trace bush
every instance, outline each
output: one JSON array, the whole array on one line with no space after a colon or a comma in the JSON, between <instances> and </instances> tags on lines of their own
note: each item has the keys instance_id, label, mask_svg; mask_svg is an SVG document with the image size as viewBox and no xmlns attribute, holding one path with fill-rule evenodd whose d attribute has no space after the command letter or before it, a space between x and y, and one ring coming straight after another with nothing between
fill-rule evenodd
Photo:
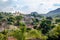
<instances>
[{"instance_id":1,"label":"bush","mask_svg":"<svg viewBox=\"0 0 60 40\"><path fill-rule=\"evenodd\" d=\"M27 38L25 39L37 39L46 40L47 38L48 37L44 35L40 32L42 31L40 31L33 29L26 34Z\"/></svg>"},{"instance_id":2,"label":"bush","mask_svg":"<svg viewBox=\"0 0 60 40\"><path fill-rule=\"evenodd\" d=\"M47 35L48 35L48 40L53 40L51 39L56 40L60 39L60 26L57 26L54 28L50 31L49 31Z\"/></svg>"},{"instance_id":3,"label":"bush","mask_svg":"<svg viewBox=\"0 0 60 40\"><path fill-rule=\"evenodd\" d=\"M0 34L0 40L5 40L4 37L4 36L1 32Z\"/></svg>"}]
</instances>

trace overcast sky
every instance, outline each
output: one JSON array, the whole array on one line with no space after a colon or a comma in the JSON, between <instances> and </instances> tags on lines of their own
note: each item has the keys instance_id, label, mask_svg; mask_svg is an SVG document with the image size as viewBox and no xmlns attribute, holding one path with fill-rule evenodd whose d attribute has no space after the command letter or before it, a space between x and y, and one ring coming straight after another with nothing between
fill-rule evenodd
<instances>
[{"instance_id":1,"label":"overcast sky","mask_svg":"<svg viewBox=\"0 0 60 40\"><path fill-rule=\"evenodd\" d=\"M0 11L2 11L6 12L4 11L9 12L20 11L25 13L26 14L27 14L31 12L35 11L42 14L45 13L50 12L48 11L54 10L58 8L60 8L60 0L0 0Z\"/></svg>"}]
</instances>

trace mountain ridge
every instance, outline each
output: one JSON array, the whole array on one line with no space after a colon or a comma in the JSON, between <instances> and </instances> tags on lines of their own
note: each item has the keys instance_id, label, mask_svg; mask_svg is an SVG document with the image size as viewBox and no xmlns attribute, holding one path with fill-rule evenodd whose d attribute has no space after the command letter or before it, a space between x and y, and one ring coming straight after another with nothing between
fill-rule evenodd
<instances>
[{"instance_id":1,"label":"mountain ridge","mask_svg":"<svg viewBox=\"0 0 60 40\"><path fill-rule=\"evenodd\" d=\"M51 16L60 15L60 8L57 9L52 11L51 11L46 14L46 16Z\"/></svg>"}]
</instances>

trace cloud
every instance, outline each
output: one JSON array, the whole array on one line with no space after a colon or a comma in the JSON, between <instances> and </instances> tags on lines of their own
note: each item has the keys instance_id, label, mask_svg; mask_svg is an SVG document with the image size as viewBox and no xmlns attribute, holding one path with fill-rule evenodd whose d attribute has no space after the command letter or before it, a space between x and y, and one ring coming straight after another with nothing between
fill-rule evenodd
<instances>
[{"instance_id":1,"label":"cloud","mask_svg":"<svg viewBox=\"0 0 60 40\"><path fill-rule=\"evenodd\" d=\"M9 0L2 0L3 2L7 2Z\"/></svg>"},{"instance_id":2,"label":"cloud","mask_svg":"<svg viewBox=\"0 0 60 40\"><path fill-rule=\"evenodd\" d=\"M15 1L19 1L17 0L12 0Z\"/></svg>"},{"instance_id":3,"label":"cloud","mask_svg":"<svg viewBox=\"0 0 60 40\"><path fill-rule=\"evenodd\" d=\"M2 0L2 1L0 0L0 12L2 10L2 11L8 11L9 10L9 11L12 11L15 10L15 11L22 11L26 13L29 13L33 11L37 11L38 13L46 13L52 10L55 10L55 9L60 8L60 0ZM12 9L14 9L12 10Z\"/></svg>"},{"instance_id":4,"label":"cloud","mask_svg":"<svg viewBox=\"0 0 60 40\"><path fill-rule=\"evenodd\" d=\"M13 7L9 6L7 8L6 6L3 10L2 8L1 11L6 12L11 12L15 10Z\"/></svg>"}]
</instances>

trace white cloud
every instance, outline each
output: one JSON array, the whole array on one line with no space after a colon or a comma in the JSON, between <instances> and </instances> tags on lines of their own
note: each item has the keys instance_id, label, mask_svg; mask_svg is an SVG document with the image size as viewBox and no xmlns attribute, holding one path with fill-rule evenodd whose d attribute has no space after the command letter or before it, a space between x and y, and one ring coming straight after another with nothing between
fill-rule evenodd
<instances>
[{"instance_id":1,"label":"white cloud","mask_svg":"<svg viewBox=\"0 0 60 40\"><path fill-rule=\"evenodd\" d=\"M7 2L9 0L2 0L3 2Z\"/></svg>"},{"instance_id":2,"label":"white cloud","mask_svg":"<svg viewBox=\"0 0 60 40\"><path fill-rule=\"evenodd\" d=\"M32 12L32 11L36 11L40 13L46 13L52 10L55 10L56 8L60 8L60 6L54 6L54 4L60 4L60 0L13 0L11 1L13 6L15 6L15 7L13 7L14 8L14 10L17 10L17 9L22 11L28 13ZM10 8L9 10L11 11L11 8L9 6L7 6L8 8L5 8L6 10L8 10L8 8ZM9 0L1 0L5 2L9 1ZM26 7L26 10L25 10L25 7ZM9 4L9 5L11 5ZM15 8L15 7L17 7ZM27 6L27 7L26 6ZM21 8L21 9L20 9ZM5 11L5 10L4 10Z\"/></svg>"},{"instance_id":3,"label":"white cloud","mask_svg":"<svg viewBox=\"0 0 60 40\"><path fill-rule=\"evenodd\" d=\"M12 0L15 1L19 1L17 0Z\"/></svg>"},{"instance_id":4,"label":"white cloud","mask_svg":"<svg viewBox=\"0 0 60 40\"><path fill-rule=\"evenodd\" d=\"M46 13L52 10L55 10L56 8L60 8L60 7L53 6L53 4L58 3L60 3L60 0L24 0L25 2L29 7L29 11L37 11L42 13ZM42 4L44 5L41 5ZM50 10L49 11L49 9L50 9Z\"/></svg>"},{"instance_id":5,"label":"white cloud","mask_svg":"<svg viewBox=\"0 0 60 40\"><path fill-rule=\"evenodd\" d=\"M12 7L9 6L3 9L1 10L4 12L13 12L15 9Z\"/></svg>"}]
</instances>

